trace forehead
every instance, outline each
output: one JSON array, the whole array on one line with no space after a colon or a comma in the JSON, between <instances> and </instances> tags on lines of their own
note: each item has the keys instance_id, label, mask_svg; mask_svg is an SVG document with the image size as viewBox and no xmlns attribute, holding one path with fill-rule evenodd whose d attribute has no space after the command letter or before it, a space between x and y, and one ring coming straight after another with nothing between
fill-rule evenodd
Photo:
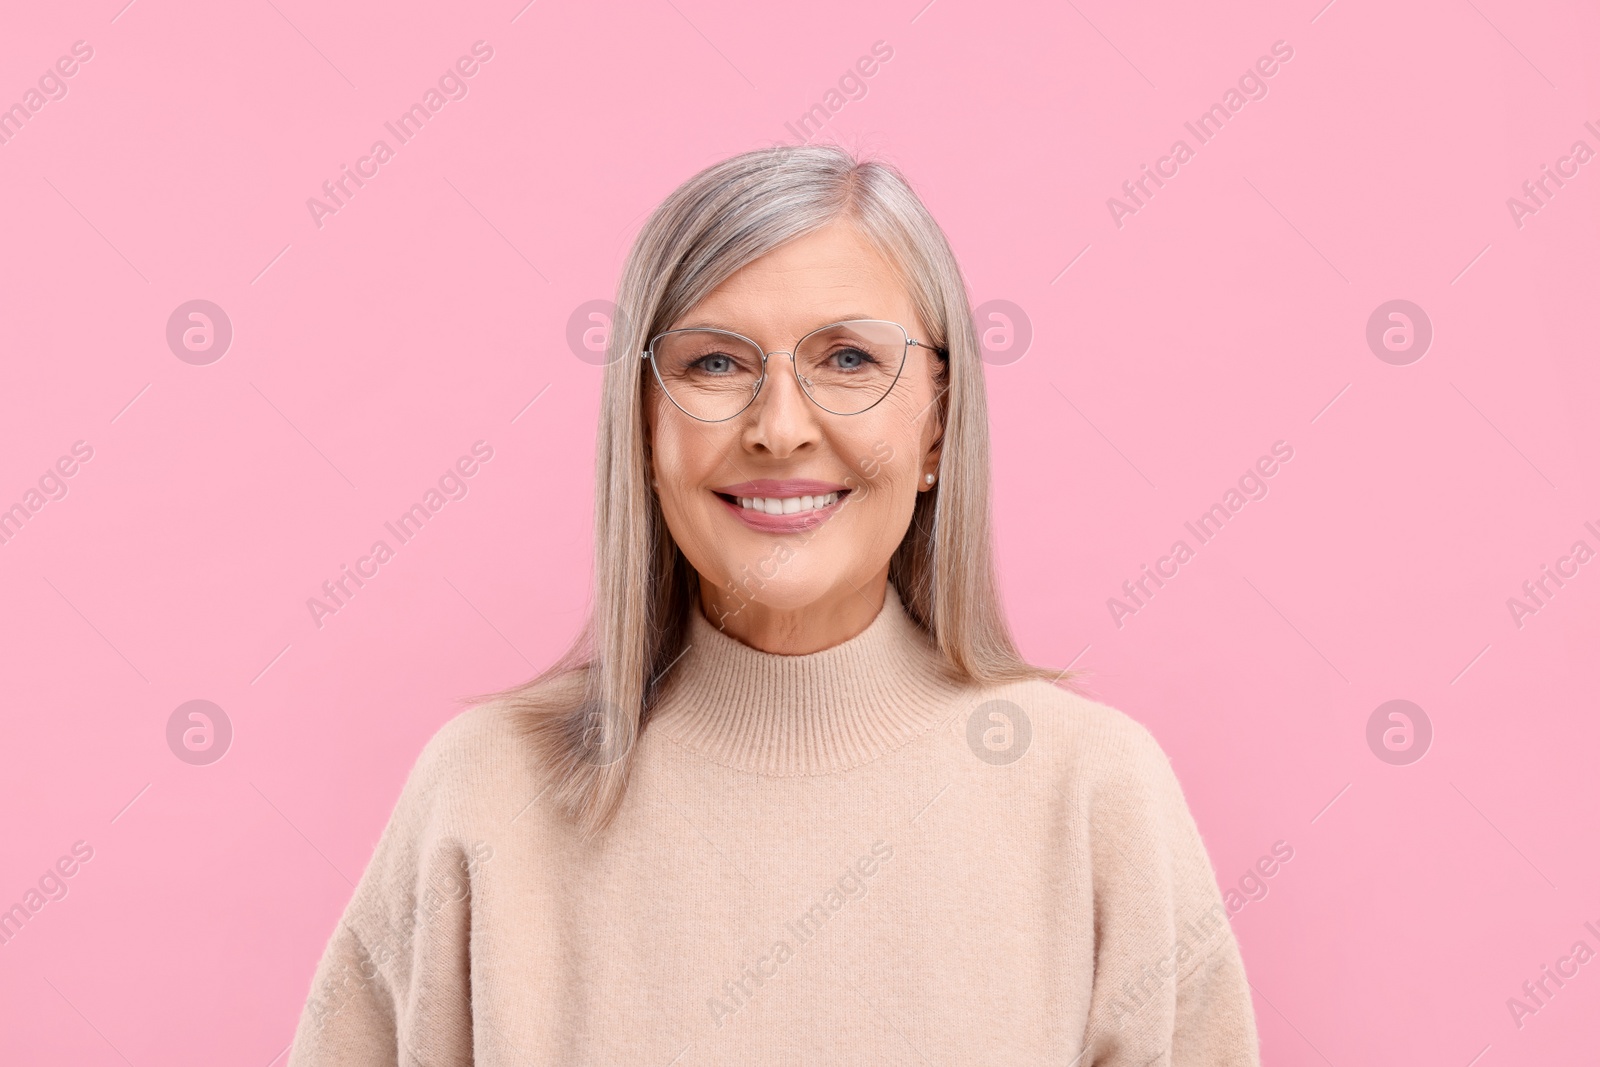
<instances>
[{"instance_id":1,"label":"forehead","mask_svg":"<svg viewBox=\"0 0 1600 1067\"><path fill-rule=\"evenodd\" d=\"M781 343L826 322L855 317L885 318L911 326L915 320L912 300L893 265L846 222L836 222L818 231L786 243L740 269L691 310L675 326L715 326L744 333L764 342Z\"/></svg>"}]
</instances>

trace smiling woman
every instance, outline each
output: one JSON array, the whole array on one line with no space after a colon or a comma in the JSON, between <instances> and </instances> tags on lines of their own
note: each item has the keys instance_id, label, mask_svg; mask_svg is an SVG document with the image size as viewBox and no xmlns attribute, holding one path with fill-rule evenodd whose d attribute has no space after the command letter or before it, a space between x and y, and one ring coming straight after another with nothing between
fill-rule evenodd
<instances>
[{"instance_id":1,"label":"smiling woman","mask_svg":"<svg viewBox=\"0 0 1600 1067\"><path fill-rule=\"evenodd\" d=\"M726 611L726 591L743 565L761 554L771 535L829 525L764 590L760 602L741 614L732 635L749 645L790 655L820 650L864 629L879 609L894 553L906 536L918 495L934 488L940 461L943 413L936 402L950 378L937 348L908 336L906 322L919 339L931 335L891 262L848 221L838 220L769 251L717 286L673 327L655 336L647 353L657 373L646 392L645 421L657 498L675 544L698 580L701 607L714 617ZM890 460L876 465L871 478L846 485L861 459L885 444ZM729 323L744 333L706 329L706 322ZM877 318L864 318L856 308L872 308ZM1010 644L998 631L989 639Z\"/></svg>"},{"instance_id":2,"label":"smiling woman","mask_svg":"<svg viewBox=\"0 0 1600 1067\"><path fill-rule=\"evenodd\" d=\"M1248 985L1209 858L1169 762L1149 732L1122 713L1072 691L1070 672L1028 664L1017 652L1001 609L990 551L988 430L982 361L960 271L940 228L896 169L829 146L750 151L705 169L676 190L648 219L625 266L604 383L596 460L594 602L573 647L534 680L482 698L443 727L420 756L319 966L288 1063L524 1064L905 1062L1241 1065L1259 1062ZM467 841L492 849L459 898L422 910L423 889L442 871L464 870Z\"/></svg>"}]
</instances>

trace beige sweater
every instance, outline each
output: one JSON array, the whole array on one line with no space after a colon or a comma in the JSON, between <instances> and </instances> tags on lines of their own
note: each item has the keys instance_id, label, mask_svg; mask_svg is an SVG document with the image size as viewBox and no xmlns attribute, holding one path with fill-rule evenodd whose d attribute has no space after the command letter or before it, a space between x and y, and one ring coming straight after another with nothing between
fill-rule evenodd
<instances>
[{"instance_id":1,"label":"beige sweater","mask_svg":"<svg viewBox=\"0 0 1600 1067\"><path fill-rule=\"evenodd\" d=\"M634 777L618 819L599 844L585 846L547 799L507 711L491 703L456 716L426 745L317 968L288 1067L337 1064L508 1067L544 1065L1025 1064L1119 1067L1258 1064L1250 989L1206 852L1168 761L1148 731L1118 711L1039 681L982 689L948 681L940 654L907 614L891 585L882 611L864 632L834 648L799 657L766 653L739 643L693 612L689 650L672 669L670 692L638 744Z\"/></svg>"}]
</instances>

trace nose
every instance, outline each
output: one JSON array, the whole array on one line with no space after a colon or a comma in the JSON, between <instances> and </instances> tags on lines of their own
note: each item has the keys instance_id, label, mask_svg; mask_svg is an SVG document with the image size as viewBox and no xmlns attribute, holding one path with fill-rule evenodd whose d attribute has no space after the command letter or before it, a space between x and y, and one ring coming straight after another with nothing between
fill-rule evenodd
<instances>
[{"instance_id":1,"label":"nose","mask_svg":"<svg viewBox=\"0 0 1600 1067\"><path fill-rule=\"evenodd\" d=\"M816 415L819 409L805 393L797 377L793 354L788 352L770 352L768 356L767 374L748 413L749 418L742 436L746 449L769 451L773 456L784 457L814 441L820 431ZM788 361L788 368L772 365L780 357Z\"/></svg>"}]
</instances>

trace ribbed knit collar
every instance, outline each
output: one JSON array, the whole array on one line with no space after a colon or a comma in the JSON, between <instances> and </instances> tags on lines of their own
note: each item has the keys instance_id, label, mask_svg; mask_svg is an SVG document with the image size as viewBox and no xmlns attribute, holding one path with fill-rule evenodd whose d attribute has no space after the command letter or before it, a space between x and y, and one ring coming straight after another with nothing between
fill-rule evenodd
<instances>
[{"instance_id":1,"label":"ribbed knit collar","mask_svg":"<svg viewBox=\"0 0 1600 1067\"><path fill-rule=\"evenodd\" d=\"M675 742L720 765L771 776L805 776L848 770L899 748L948 718L962 689L936 645L908 615L893 584L889 584L882 609L865 630L838 645L810 654L788 655L765 652L744 644L707 621L697 606L691 609L687 651L672 668L668 686L650 724Z\"/></svg>"}]
</instances>

